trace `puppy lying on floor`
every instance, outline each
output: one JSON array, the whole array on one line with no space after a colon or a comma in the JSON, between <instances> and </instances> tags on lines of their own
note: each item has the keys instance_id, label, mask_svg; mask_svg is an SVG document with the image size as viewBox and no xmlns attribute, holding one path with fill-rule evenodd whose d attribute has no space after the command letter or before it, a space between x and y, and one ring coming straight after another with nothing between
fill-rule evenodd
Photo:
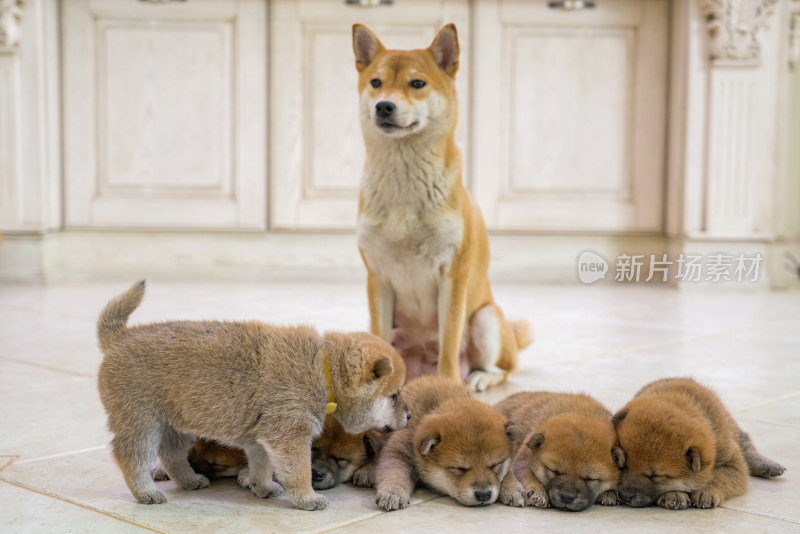
<instances>
[{"instance_id":1,"label":"puppy lying on floor","mask_svg":"<svg viewBox=\"0 0 800 534\"><path fill-rule=\"evenodd\" d=\"M374 486L374 471L378 455L390 435L372 430L355 435L348 434L334 416L327 415L322 434L313 442L311 452L311 475L313 488L317 490L329 489L343 483L352 481L356 486L369 487ZM188 461L194 470L210 479L238 476L241 470L247 467L247 459L243 450L229 447L204 439L199 439L189 453ZM169 478L159 464L153 471L154 480L165 480ZM241 478L239 482L247 487L245 478Z\"/></svg>"},{"instance_id":2,"label":"puppy lying on floor","mask_svg":"<svg viewBox=\"0 0 800 534\"><path fill-rule=\"evenodd\" d=\"M311 488L311 441L322 433L327 404L347 432L355 434L371 429L396 429L405 426L409 414L399 394L405 375L404 363L389 344L370 334L319 333L311 327L277 327L255 322L184 321L126 327L128 317L140 305L145 287L143 280L109 303L98 318L98 340L105 357L99 370L98 387L113 435L112 449L130 490L139 502L150 504L164 503L168 497L154 485L149 469L157 453L168 476L188 490L208 486L208 478L192 470L187 456L198 436L244 450L248 461L247 476L252 492L262 498L285 492L296 507L308 510L325 509L328 501Z\"/></svg>"},{"instance_id":3,"label":"puppy lying on floor","mask_svg":"<svg viewBox=\"0 0 800 534\"><path fill-rule=\"evenodd\" d=\"M785 470L782 466L758 453L746 433L740 429L720 400L711 390L688 378L661 379L644 387L613 419L626 458L618 491L620 499L630 506L641 507L653 504L670 509L684 509L690 506L701 508L714 508L728 498L743 494L746 490L748 474L768 478L780 476Z\"/></svg>"},{"instance_id":4,"label":"puppy lying on floor","mask_svg":"<svg viewBox=\"0 0 800 534\"><path fill-rule=\"evenodd\" d=\"M412 416L406 428L393 433L379 457L376 469L377 504L388 512L409 506L412 493L418 480L431 488L448 495L467 507L491 504L498 498L501 483L509 468L514 440L522 436L518 427L506 423L506 418L496 409L475 399L466 385L443 377L424 376L410 381L403 391L403 397L410 409Z\"/></svg>"},{"instance_id":5,"label":"puppy lying on floor","mask_svg":"<svg viewBox=\"0 0 800 534\"><path fill-rule=\"evenodd\" d=\"M503 480L503 494L509 495L507 504L522 506L525 502L538 507L552 506L563 510L578 511L586 509L596 502L605 505L617 505L616 488L623 458L611 420L611 412L589 395L542 392L522 392L510 396L494 406L520 428L526 437L512 463L512 472Z\"/></svg>"}]
</instances>

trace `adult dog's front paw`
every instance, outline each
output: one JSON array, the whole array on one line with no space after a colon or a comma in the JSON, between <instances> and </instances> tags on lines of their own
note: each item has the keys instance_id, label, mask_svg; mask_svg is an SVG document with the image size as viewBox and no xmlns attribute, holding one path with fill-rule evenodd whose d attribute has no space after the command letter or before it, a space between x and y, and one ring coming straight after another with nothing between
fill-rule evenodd
<instances>
[{"instance_id":1,"label":"adult dog's front paw","mask_svg":"<svg viewBox=\"0 0 800 534\"><path fill-rule=\"evenodd\" d=\"M657 501L657 505L666 509L679 510L688 508L691 504L690 497L686 492L676 491L671 491L660 496Z\"/></svg>"},{"instance_id":2,"label":"adult dog's front paw","mask_svg":"<svg viewBox=\"0 0 800 534\"><path fill-rule=\"evenodd\" d=\"M393 489L383 490L378 491L375 503L383 509L387 511L392 511L404 508L410 506L410 495L409 495L402 491Z\"/></svg>"}]
</instances>

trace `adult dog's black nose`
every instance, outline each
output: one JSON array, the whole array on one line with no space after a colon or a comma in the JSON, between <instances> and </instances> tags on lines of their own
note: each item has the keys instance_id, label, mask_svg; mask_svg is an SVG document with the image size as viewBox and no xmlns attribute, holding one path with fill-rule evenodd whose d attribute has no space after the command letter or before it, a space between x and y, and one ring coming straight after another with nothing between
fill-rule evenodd
<instances>
[{"instance_id":1,"label":"adult dog's black nose","mask_svg":"<svg viewBox=\"0 0 800 534\"><path fill-rule=\"evenodd\" d=\"M321 482L325 477L325 473L315 469L312 469L312 481L315 482Z\"/></svg>"},{"instance_id":2,"label":"adult dog's black nose","mask_svg":"<svg viewBox=\"0 0 800 534\"><path fill-rule=\"evenodd\" d=\"M389 101L381 101L376 104L376 111L377 115L381 118L387 118L393 114L396 109L396 105Z\"/></svg>"},{"instance_id":3,"label":"adult dog's black nose","mask_svg":"<svg viewBox=\"0 0 800 534\"><path fill-rule=\"evenodd\" d=\"M492 492L488 490L476 490L475 493L475 498L480 502L486 502L491 498Z\"/></svg>"}]
</instances>

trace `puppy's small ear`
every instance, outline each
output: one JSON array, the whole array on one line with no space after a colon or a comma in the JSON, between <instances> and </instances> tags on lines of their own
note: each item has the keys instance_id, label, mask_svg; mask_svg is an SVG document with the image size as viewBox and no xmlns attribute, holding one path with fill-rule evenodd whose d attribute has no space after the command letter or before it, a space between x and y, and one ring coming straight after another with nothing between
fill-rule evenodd
<instances>
[{"instance_id":1,"label":"puppy's small ear","mask_svg":"<svg viewBox=\"0 0 800 534\"><path fill-rule=\"evenodd\" d=\"M617 467L621 469L625 466L626 460L626 456L624 450L619 446L614 446L611 450L611 456L613 461Z\"/></svg>"},{"instance_id":2,"label":"puppy's small ear","mask_svg":"<svg viewBox=\"0 0 800 534\"><path fill-rule=\"evenodd\" d=\"M456 74L459 64L458 62L460 49L458 41L456 28L454 24L450 23L441 29L434 39L429 49L432 53L437 64L445 73L452 77Z\"/></svg>"},{"instance_id":3,"label":"puppy's small ear","mask_svg":"<svg viewBox=\"0 0 800 534\"><path fill-rule=\"evenodd\" d=\"M373 372L373 378L377 379L387 375L391 374L393 370L393 366L391 362L388 358L381 358L375 362L372 370Z\"/></svg>"},{"instance_id":4,"label":"puppy's small ear","mask_svg":"<svg viewBox=\"0 0 800 534\"><path fill-rule=\"evenodd\" d=\"M545 440L545 436L541 433L537 433L532 435L530 439L528 440L527 445L531 450L531 451L536 452L540 447Z\"/></svg>"},{"instance_id":5,"label":"puppy's small ear","mask_svg":"<svg viewBox=\"0 0 800 534\"><path fill-rule=\"evenodd\" d=\"M353 43L353 47L356 60L356 67L359 73L370 65L374 59L376 54L384 49L383 45L377 37L365 26L361 24L354 24L352 28Z\"/></svg>"},{"instance_id":6,"label":"puppy's small ear","mask_svg":"<svg viewBox=\"0 0 800 534\"><path fill-rule=\"evenodd\" d=\"M695 447L691 447L686 451L686 456L689 463L693 472L698 473L702 470L703 466L702 455L699 449Z\"/></svg>"},{"instance_id":7,"label":"puppy's small ear","mask_svg":"<svg viewBox=\"0 0 800 534\"><path fill-rule=\"evenodd\" d=\"M434 448L440 441L440 437L436 436L429 436L422 439L419 446L419 451L422 456L426 456L430 454Z\"/></svg>"},{"instance_id":8,"label":"puppy's small ear","mask_svg":"<svg viewBox=\"0 0 800 534\"><path fill-rule=\"evenodd\" d=\"M625 408L618 412L613 416L611 421L615 428L618 427L621 422L625 419L628 414L628 410L629 409Z\"/></svg>"},{"instance_id":9,"label":"puppy's small ear","mask_svg":"<svg viewBox=\"0 0 800 534\"><path fill-rule=\"evenodd\" d=\"M517 440L522 436L522 432L520 428L513 423L509 422L506 423L504 428L506 436L513 442Z\"/></svg>"}]
</instances>

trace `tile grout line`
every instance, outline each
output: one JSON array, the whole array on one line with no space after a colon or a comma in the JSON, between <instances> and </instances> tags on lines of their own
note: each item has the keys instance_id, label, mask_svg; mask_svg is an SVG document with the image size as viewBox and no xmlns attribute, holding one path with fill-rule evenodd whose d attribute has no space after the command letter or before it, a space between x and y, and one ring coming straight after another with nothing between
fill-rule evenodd
<instances>
[{"instance_id":1,"label":"tile grout line","mask_svg":"<svg viewBox=\"0 0 800 534\"><path fill-rule=\"evenodd\" d=\"M774 403L792 399L800 396L800 392L795 392L776 398L772 399L738 410L733 413L740 414L756 409L767 406ZM794 425L788 425L791 426L796 426Z\"/></svg>"},{"instance_id":2,"label":"tile grout line","mask_svg":"<svg viewBox=\"0 0 800 534\"><path fill-rule=\"evenodd\" d=\"M376 514L366 517L350 520L334 526L324 527L321 529L313 531L313 534L322 534L366 521L389 514L390 512L379 510ZM434 495L431 499L423 500L417 503L413 504L404 509L409 509L412 507L448 497L443 495Z\"/></svg>"},{"instance_id":3,"label":"tile grout line","mask_svg":"<svg viewBox=\"0 0 800 534\"><path fill-rule=\"evenodd\" d=\"M15 465L19 465L29 463L45 460L62 457L75 454L80 454L93 451L105 449L108 445L100 445L76 450L68 451L40 457L30 458L15 462ZM18 458L19 456L15 457Z\"/></svg>"},{"instance_id":4,"label":"tile grout line","mask_svg":"<svg viewBox=\"0 0 800 534\"><path fill-rule=\"evenodd\" d=\"M72 500L38 490L23 484L5 479L0 479L0 483L6 483L24 490L28 491L72 505L90 512L98 513L104 516L123 522L142 529L160 534L166 534L165 532L145 525L139 524L115 514L107 512L81 504Z\"/></svg>"},{"instance_id":5,"label":"tile grout line","mask_svg":"<svg viewBox=\"0 0 800 534\"><path fill-rule=\"evenodd\" d=\"M774 514L764 512L760 512L727 505L720 506L720 508L724 509L757 516L790 523L795 524L800 524L800 520L782 517Z\"/></svg>"},{"instance_id":6,"label":"tile grout line","mask_svg":"<svg viewBox=\"0 0 800 534\"><path fill-rule=\"evenodd\" d=\"M84 378L95 378L97 375L79 372L41 364L6 356L0 356L0 360L7 360L7 361L19 364L26 365L37 368L50 370L73 375Z\"/></svg>"},{"instance_id":7,"label":"tile grout line","mask_svg":"<svg viewBox=\"0 0 800 534\"><path fill-rule=\"evenodd\" d=\"M759 329L765 325L757 325L748 328L727 330L689 336L666 341L636 345L619 350L602 352L584 357L576 357L532 366L533 369L539 368L554 367L563 364L582 363L599 359L617 357L639 351L685 344L692 342L718 338Z\"/></svg>"}]
</instances>

